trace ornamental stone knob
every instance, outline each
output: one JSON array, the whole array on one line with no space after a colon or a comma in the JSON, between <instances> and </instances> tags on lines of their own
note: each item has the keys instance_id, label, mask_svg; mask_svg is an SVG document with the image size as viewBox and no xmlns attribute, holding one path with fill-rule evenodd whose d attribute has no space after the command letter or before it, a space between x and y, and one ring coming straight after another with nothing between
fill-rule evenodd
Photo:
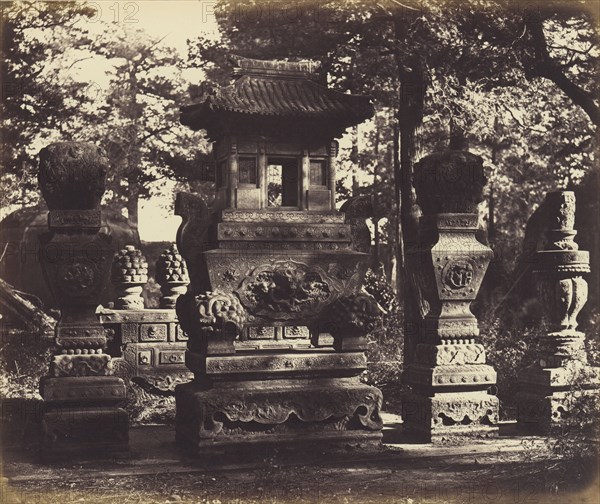
<instances>
[{"instance_id":1,"label":"ornamental stone knob","mask_svg":"<svg viewBox=\"0 0 600 504\"><path fill-rule=\"evenodd\" d=\"M114 306L119 309L144 309L144 302L141 294L144 286L148 280L148 264L141 252L132 245L128 245L116 254L113 261L111 276L111 280L117 290L118 298Z\"/></svg>"},{"instance_id":2,"label":"ornamental stone knob","mask_svg":"<svg viewBox=\"0 0 600 504\"><path fill-rule=\"evenodd\" d=\"M156 264L156 280L161 286L161 291L163 295L160 301L160 308L174 309L176 304L177 297L185 292L190 280L186 262L180 254L175 243L173 244L163 252L159 257Z\"/></svg>"}]
</instances>

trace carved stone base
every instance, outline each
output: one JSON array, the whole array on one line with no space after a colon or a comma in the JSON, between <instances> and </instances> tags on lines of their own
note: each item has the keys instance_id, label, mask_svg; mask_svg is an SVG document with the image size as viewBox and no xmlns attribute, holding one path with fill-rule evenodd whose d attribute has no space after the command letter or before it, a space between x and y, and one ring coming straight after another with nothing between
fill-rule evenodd
<instances>
[{"instance_id":1,"label":"carved stone base","mask_svg":"<svg viewBox=\"0 0 600 504\"><path fill-rule=\"evenodd\" d=\"M125 454L128 450L128 417L126 412L117 406L126 398L126 388L122 379L112 376L89 376L55 377L45 376L40 383L40 393L44 401L44 410L42 418L42 456L49 459L72 455L91 457L107 454Z\"/></svg>"},{"instance_id":2,"label":"carved stone base","mask_svg":"<svg viewBox=\"0 0 600 504\"><path fill-rule=\"evenodd\" d=\"M577 361L573 361L563 368L545 368L533 367L523 370L519 376L520 391L517 395L517 420L519 430L525 434L550 434L561 430L567 426L568 418L574 414L584 396L598 393L600 389L600 368L594 368Z\"/></svg>"},{"instance_id":3,"label":"carved stone base","mask_svg":"<svg viewBox=\"0 0 600 504\"><path fill-rule=\"evenodd\" d=\"M325 378L321 379L290 379L218 382L212 386L194 382L176 387L176 440L181 447L196 454L217 445L236 446L249 443L269 443L273 441L304 444L308 441L333 443L359 439L379 443L383 424L379 414L383 396L378 389L359 382L358 378Z\"/></svg>"},{"instance_id":4,"label":"carved stone base","mask_svg":"<svg viewBox=\"0 0 600 504\"><path fill-rule=\"evenodd\" d=\"M426 442L441 442L457 438L464 438L495 437L499 433L497 428L499 404L498 398L480 390L475 392L437 393L432 397L428 397L411 393L404 395L402 406L404 425L405 430L413 434L418 438Z\"/></svg>"},{"instance_id":5,"label":"carved stone base","mask_svg":"<svg viewBox=\"0 0 600 504\"><path fill-rule=\"evenodd\" d=\"M61 405L60 406L48 405L42 416L42 439L41 454L44 459L59 459L71 456L79 456L92 458L97 456L118 455L124 456L128 454L128 416L125 410L115 407L88 407Z\"/></svg>"}]
</instances>

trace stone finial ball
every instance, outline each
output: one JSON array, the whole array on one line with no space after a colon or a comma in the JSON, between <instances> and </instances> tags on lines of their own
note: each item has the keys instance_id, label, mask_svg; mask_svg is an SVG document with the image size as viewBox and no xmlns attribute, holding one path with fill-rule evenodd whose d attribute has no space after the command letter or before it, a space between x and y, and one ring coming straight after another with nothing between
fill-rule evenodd
<instances>
[{"instance_id":1,"label":"stone finial ball","mask_svg":"<svg viewBox=\"0 0 600 504\"><path fill-rule=\"evenodd\" d=\"M39 154L40 159L38 180L41 188L42 194L50 210L89 210L98 208L105 190L109 162L103 150L91 143L77 142L57 142L42 149Z\"/></svg>"},{"instance_id":2,"label":"stone finial ball","mask_svg":"<svg viewBox=\"0 0 600 504\"><path fill-rule=\"evenodd\" d=\"M448 150L443 152L429 155L423 158L415 165L414 176L414 184L417 196L417 201L424 215L440 213L477 213L478 205L483 199L483 189L487 181L484 174L483 161L481 157L466 151Z\"/></svg>"}]
</instances>

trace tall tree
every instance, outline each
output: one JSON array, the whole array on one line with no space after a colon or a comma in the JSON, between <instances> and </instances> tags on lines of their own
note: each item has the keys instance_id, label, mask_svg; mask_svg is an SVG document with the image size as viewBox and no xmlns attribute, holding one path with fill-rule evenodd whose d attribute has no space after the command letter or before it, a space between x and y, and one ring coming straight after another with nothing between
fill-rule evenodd
<instances>
[{"instance_id":1,"label":"tall tree","mask_svg":"<svg viewBox=\"0 0 600 504\"><path fill-rule=\"evenodd\" d=\"M68 79L58 79L60 65L48 65L49 62L59 60L64 48L61 43L63 35L62 28L94 15L94 11L85 5L67 2L5 1L0 4L0 74L2 94L0 98L0 128L1 164L0 183L5 190L0 201L3 206L19 202L35 202L36 177L34 173L37 139L51 134L52 130L60 129L62 123L76 112L87 85Z\"/></svg>"}]
</instances>

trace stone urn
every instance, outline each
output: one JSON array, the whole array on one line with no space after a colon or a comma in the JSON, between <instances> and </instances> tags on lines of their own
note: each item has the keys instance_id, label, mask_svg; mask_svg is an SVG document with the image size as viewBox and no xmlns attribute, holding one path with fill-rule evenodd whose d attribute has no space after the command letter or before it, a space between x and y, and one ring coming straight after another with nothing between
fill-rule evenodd
<instances>
[{"instance_id":1,"label":"stone urn","mask_svg":"<svg viewBox=\"0 0 600 504\"><path fill-rule=\"evenodd\" d=\"M40 169L38 179L43 196L50 210L93 210L98 209L105 190L106 178L109 162L103 150L92 144L77 142L58 142L50 145L40 151Z\"/></svg>"}]
</instances>

